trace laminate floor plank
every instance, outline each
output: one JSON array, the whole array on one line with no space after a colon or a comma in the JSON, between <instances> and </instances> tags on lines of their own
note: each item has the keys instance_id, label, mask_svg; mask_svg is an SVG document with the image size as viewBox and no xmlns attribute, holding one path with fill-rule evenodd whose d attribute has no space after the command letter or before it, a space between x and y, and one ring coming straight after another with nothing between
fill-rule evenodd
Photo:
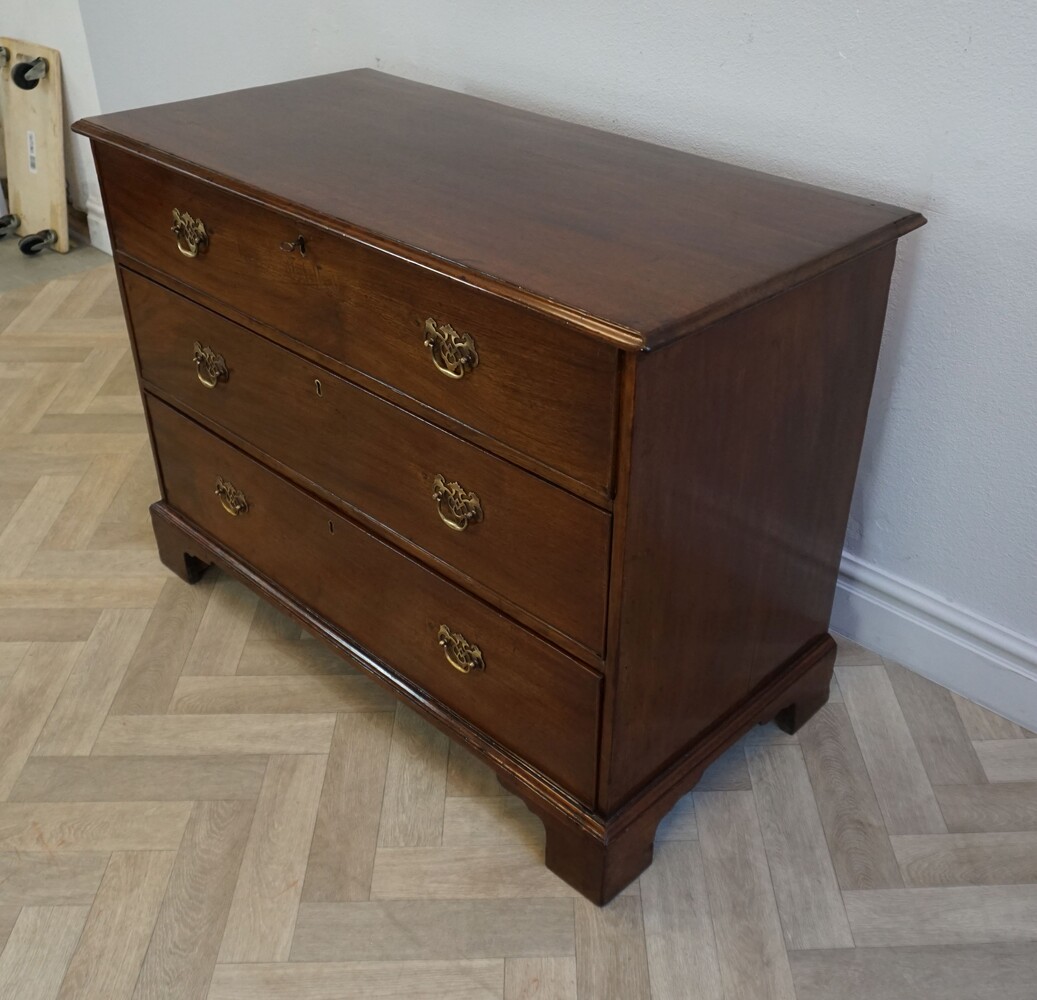
<instances>
[{"instance_id":1,"label":"laminate floor plank","mask_svg":"<svg viewBox=\"0 0 1037 1000\"><path fill-rule=\"evenodd\" d=\"M459 744L451 742L449 749L446 791L446 796L471 797L500 797L508 794L500 783L494 770Z\"/></svg>"},{"instance_id":2,"label":"laminate floor plank","mask_svg":"<svg viewBox=\"0 0 1037 1000\"><path fill-rule=\"evenodd\" d=\"M307 902L366 900L370 894L387 766L394 723L394 713L352 714L338 717L331 743L325 779L311 844L302 899Z\"/></svg>"},{"instance_id":3,"label":"laminate floor plank","mask_svg":"<svg viewBox=\"0 0 1037 1000\"><path fill-rule=\"evenodd\" d=\"M182 802L213 799L256 799L267 767L267 757L242 755L229 756L167 757L30 757L10 795L10 802L132 802L137 801Z\"/></svg>"},{"instance_id":4,"label":"laminate floor plank","mask_svg":"<svg viewBox=\"0 0 1037 1000\"><path fill-rule=\"evenodd\" d=\"M10 796L11 801L40 802L188 801L193 800L254 800L258 795L267 768L267 757L258 755L142 757L83 757L67 758L31 757L25 766Z\"/></svg>"},{"instance_id":5,"label":"laminate floor plank","mask_svg":"<svg viewBox=\"0 0 1037 1000\"><path fill-rule=\"evenodd\" d=\"M166 712L171 700L209 599L212 586L205 580L193 586L185 586L182 580L170 577L166 582L150 616L144 634L126 671L111 708L114 715L154 715Z\"/></svg>"},{"instance_id":6,"label":"laminate floor plank","mask_svg":"<svg viewBox=\"0 0 1037 1000\"><path fill-rule=\"evenodd\" d=\"M950 694L969 737L972 741L984 741L1026 738L1032 734L1021 726L953 692Z\"/></svg>"},{"instance_id":7,"label":"laminate floor plank","mask_svg":"<svg viewBox=\"0 0 1037 1000\"><path fill-rule=\"evenodd\" d=\"M879 947L857 949L796 952L790 955L798 1000L950 1000L1030 1000L1037 995L1037 955L1032 943L961 944L942 946Z\"/></svg>"},{"instance_id":8,"label":"laminate floor plank","mask_svg":"<svg viewBox=\"0 0 1037 1000\"><path fill-rule=\"evenodd\" d=\"M75 851L99 852L177 850L191 811L191 802L139 802L0 802L0 851L44 851L56 853Z\"/></svg>"},{"instance_id":9,"label":"laminate floor plank","mask_svg":"<svg viewBox=\"0 0 1037 1000\"><path fill-rule=\"evenodd\" d=\"M85 470L42 543L43 550L64 551L86 548L105 512L109 507L129 472L134 456L127 452L98 455Z\"/></svg>"},{"instance_id":10,"label":"laminate floor plank","mask_svg":"<svg viewBox=\"0 0 1037 1000\"><path fill-rule=\"evenodd\" d=\"M289 963L258 965L225 965L216 968L207 1000L342 1000L355 997L372 1000L501 1000L504 979L504 960L472 960L465 961L320 963Z\"/></svg>"},{"instance_id":11,"label":"laminate floor plank","mask_svg":"<svg viewBox=\"0 0 1037 1000\"><path fill-rule=\"evenodd\" d=\"M450 797L446 799L443 818L442 845L452 847L481 844L496 845L510 844L527 845L534 850L542 851L545 843L545 831L542 822L515 796L467 797Z\"/></svg>"},{"instance_id":12,"label":"laminate floor plank","mask_svg":"<svg viewBox=\"0 0 1037 1000\"><path fill-rule=\"evenodd\" d=\"M278 608L265 602L260 602L255 611L248 636L248 640L299 640L302 634L301 626Z\"/></svg>"},{"instance_id":13,"label":"laminate floor plank","mask_svg":"<svg viewBox=\"0 0 1037 1000\"><path fill-rule=\"evenodd\" d=\"M13 578L21 576L79 482L80 476L42 476L0 533L0 577Z\"/></svg>"},{"instance_id":14,"label":"laminate floor plank","mask_svg":"<svg viewBox=\"0 0 1037 1000\"><path fill-rule=\"evenodd\" d=\"M23 907L0 956L0 999L5 1000L54 1000L83 929L89 908L81 906Z\"/></svg>"},{"instance_id":15,"label":"laminate floor plank","mask_svg":"<svg viewBox=\"0 0 1037 1000\"><path fill-rule=\"evenodd\" d=\"M314 677L325 675L357 674L358 670L349 660L338 655L322 643L295 639L249 639L244 643L235 672L239 675L256 676L272 675L277 676L300 675Z\"/></svg>"},{"instance_id":16,"label":"laminate floor plank","mask_svg":"<svg viewBox=\"0 0 1037 1000\"><path fill-rule=\"evenodd\" d=\"M853 943L839 888L801 750L792 746L768 746L748 749L747 756L761 829L787 950L852 947Z\"/></svg>"},{"instance_id":17,"label":"laminate floor plank","mask_svg":"<svg viewBox=\"0 0 1037 1000\"><path fill-rule=\"evenodd\" d=\"M656 831L656 844L670 841L697 840L698 833L694 807L694 792L687 794L680 799L660 823Z\"/></svg>"},{"instance_id":18,"label":"laminate floor plank","mask_svg":"<svg viewBox=\"0 0 1037 1000\"><path fill-rule=\"evenodd\" d=\"M392 711L396 704L391 695L368 678L360 675L340 676L195 676L181 677L176 685L168 711L174 714L334 713Z\"/></svg>"},{"instance_id":19,"label":"laminate floor plank","mask_svg":"<svg viewBox=\"0 0 1037 1000\"><path fill-rule=\"evenodd\" d=\"M695 787L695 791L747 791L752 787L743 745L739 743L731 747L708 767Z\"/></svg>"},{"instance_id":20,"label":"laminate floor plank","mask_svg":"<svg viewBox=\"0 0 1037 1000\"><path fill-rule=\"evenodd\" d=\"M0 580L0 610L19 612L11 617L20 618L25 612L38 611L61 612L48 616L53 619L61 618L65 613L90 609L99 611L114 608L154 608L161 590L169 583L165 576L121 578L63 578ZM12 628L11 633L20 639L26 635ZM52 640L61 635L60 631L56 634L44 633ZM97 614L92 621L96 622Z\"/></svg>"},{"instance_id":21,"label":"laminate floor plank","mask_svg":"<svg viewBox=\"0 0 1037 1000\"><path fill-rule=\"evenodd\" d=\"M132 995L166 889L176 853L172 852L152 852L114 853L88 916L81 938L58 993L58 1000L130 1000Z\"/></svg>"},{"instance_id":22,"label":"laminate floor plank","mask_svg":"<svg viewBox=\"0 0 1037 1000\"><path fill-rule=\"evenodd\" d=\"M109 860L109 853L81 851L60 854L49 850L30 851L21 850L0 852L0 908L19 908L23 906L90 906L100 884Z\"/></svg>"},{"instance_id":23,"label":"laminate floor plank","mask_svg":"<svg viewBox=\"0 0 1037 1000\"><path fill-rule=\"evenodd\" d=\"M987 779L991 782L1037 782L1037 740L1023 739L1002 740L978 742L974 744Z\"/></svg>"},{"instance_id":24,"label":"laminate floor plank","mask_svg":"<svg viewBox=\"0 0 1037 1000\"><path fill-rule=\"evenodd\" d=\"M102 516L102 520L111 523L131 521L142 514L146 513L151 503L159 499L161 494L150 446L145 437L138 446L133 447L133 460L127 474L107 509Z\"/></svg>"},{"instance_id":25,"label":"laminate floor plank","mask_svg":"<svg viewBox=\"0 0 1037 1000\"><path fill-rule=\"evenodd\" d=\"M1001 941L1037 941L1037 885L1000 885L844 892L844 900L856 947L870 947L948 944L972 944Z\"/></svg>"},{"instance_id":26,"label":"laminate floor plank","mask_svg":"<svg viewBox=\"0 0 1037 1000\"><path fill-rule=\"evenodd\" d=\"M714 927L721 978L727 997L752 997L756 1000L795 1000L790 970L762 835L752 792L705 792L696 795L696 813L709 902Z\"/></svg>"},{"instance_id":27,"label":"laminate floor plank","mask_svg":"<svg viewBox=\"0 0 1037 1000\"><path fill-rule=\"evenodd\" d=\"M9 678L0 707L0 803L8 797L71 672L82 647L77 643L34 643L22 658L17 671Z\"/></svg>"},{"instance_id":28,"label":"laminate floor plank","mask_svg":"<svg viewBox=\"0 0 1037 1000\"><path fill-rule=\"evenodd\" d=\"M220 576L215 579L210 596L181 673L182 677L197 675L232 675L236 672L258 602L258 596L238 581L226 576Z\"/></svg>"},{"instance_id":29,"label":"laminate floor plank","mask_svg":"<svg viewBox=\"0 0 1037 1000\"><path fill-rule=\"evenodd\" d=\"M78 642L88 640L104 608L71 608L55 609L44 607L25 609L12 609L0 608L0 643L43 642L52 643L63 642Z\"/></svg>"},{"instance_id":30,"label":"laminate floor plank","mask_svg":"<svg viewBox=\"0 0 1037 1000\"><path fill-rule=\"evenodd\" d=\"M82 649L33 750L34 755L57 756L88 755L107 716L126 671L143 634L151 614L148 609L110 609L102 612L90 637Z\"/></svg>"},{"instance_id":31,"label":"laminate floor plank","mask_svg":"<svg viewBox=\"0 0 1037 1000\"><path fill-rule=\"evenodd\" d=\"M995 784L952 786L936 786L934 790L950 833L964 833L1037 831L1037 782L1007 782Z\"/></svg>"},{"instance_id":32,"label":"laminate floor plank","mask_svg":"<svg viewBox=\"0 0 1037 1000\"><path fill-rule=\"evenodd\" d=\"M1001 885L1037 883L1037 832L1006 832L1002 833L971 833L935 835L893 836L892 845L904 876L905 885L912 887L961 886L972 885Z\"/></svg>"},{"instance_id":33,"label":"laminate floor plank","mask_svg":"<svg viewBox=\"0 0 1037 1000\"><path fill-rule=\"evenodd\" d=\"M928 776L932 784L982 783L985 779L984 772L949 691L895 663L887 661L886 670Z\"/></svg>"},{"instance_id":34,"label":"laminate floor plank","mask_svg":"<svg viewBox=\"0 0 1037 1000\"><path fill-rule=\"evenodd\" d=\"M378 843L379 848L436 846L442 842L446 787L448 738L402 704L397 710L387 768Z\"/></svg>"},{"instance_id":35,"label":"laminate floor plank","mask_svg":"<svg viewBox=\"0 0 1037 1000\"><path fill-rule=\"evenodd\" d=\"M870 776L889 833L944 833L946 828L917 748L884 667L873 665L841 670L838 675L848 713Z\"/></svg>"},{"instance_id":36,"label":"laminate floor plank","mask_svg":"<svg viewBox=\"0 0 1037 1000\"><path fill-rule=\"evenodd\" d=\"M575 957L533 957L527 958L508 958L505 962L505 979L504 1000L577 1000L576 968Z\"/></svg>"},{"instance_id":37,"label":"laminate floor plank","mask_svg":"<svg viewBox=\"0 0 1037 1000\"><path fill-rule=\"evenodd\" d=\"M713 925L699 844L692 842L657 843L653 864L639 879L652 1000L686 1000L690 983L694 985L696 1000L724 1000Z\"/></svg>"},{"instance_id":38,"label":"laminate floor plank","mask_svg":"<svg viewBox=\"0 0 1037 1000\"><path fill-rule=\"evenodd\" d=\"M598 907L579 896L575 901L576 959L577 993L582 997L593 997L602 1000L652 1000L640 898L620 895L605 907Z\"/></svg>"},{"instance_id":39,"label":"laminate floor plank","mask_svg":"<svg viewBox=\"0 0 1037 1000\"><path fill-rule=\"evenodd\" d=\"M49 406L49 411L54 414L75 415L86 413L88 405L108 379L113 371L129 350L128 345L121 344L118 346L94 348L84 360L75 366L73 371ZM134 427L139 433L139 421Z\"/></svg>"},{"instance_id":40,"label":"laminate floor plank","mask_svg":"<svg viewBox=\"0 0 1037 1000\"><path fill-rule=\"evenodd\" d=\"M902 886L902 879L865 764L844 705L828 705L822 708L801 733L801 747L838 882L842 889L894 888Z\"/></svg>"},{"instance_id":41,"label":"laminate floor plank","mask_svg":"<svg viewBox=\"0 0 1037 1000\"><path fill-rule=\"evenodd\" d=\"M293 962L406 961L511 957L572 956L575 951L573 900L564 898L519 900L423 900L341 903L304 903L300 908L290 955Z\"/></svg>"},{"instance_id":42,"label":"laminate floor plank","mask_svg":"<svg viewBox=\"0 0 1037 1000\"><path fill-rule=\"evenodd\" d=\"M246 715L110 716L104 724L92 751L95 756L181 756L244 754L326 754L328 750L335 724L335 716L331 714Z\"/></svg>"},{"instance_id":43,"label":"laminate floor plank","mask_svg":"<svg viewBox=\"0 0 1037 1000\"><path fill-rule=\"evenodd\" d=\"M313 755L271 756L258 801L236 886L219 957L220 962L246 963L288 961L315 821L325 775L326 757Z\"/></svg>"},{"instance_id":44,"label":"laminate floor plank","mask_svg":"<svg viewBox=\"0 0 1037 1000\"><path fill-rule=\"evenodd\" d=\"M253 815L254 803L238 802L202 802L195 806L171 871L168 885L142 965L133 995L134 1000L205 1000L215 965Z\"/></svg>"},{"instance_id":45,"label":"laminate floor plank","mask_svg":"<svg viewBox=\"0 0 1037 1000\"><path fill-rule=\"evenodd\" d=\"M117 548L109 549L86 548L75 551L38 551L30 564L22 573L22 579L52 578L60 576L69 579L96 577L98 565L103 565L108 572L121 578L132 578L153 579L165 572L156 552L139 549Z\"/></svg>"},{"instance_id":46,"label":"laminate floor plank","mask_svg":"<svg viewBox=\"0 0 1037 1000\"><path fill-rule=\"evenodd\" d=\"M431 847L403 848L379 848L376 855L371 890L371 899L488 899L575 896L576 891L544 867L542 854L523 847L470 846L461 848Z\"/></svg>"},{"instance_id":47,"label":"laminate floor plank","mask_svg":"<svg viewBox=\"0 0 1037 1000\"><path fill-rule=\"evenodd\" d=\"M16 673L30 646L30 642L8 642L0 641L0 677L8 677Z\"/></svg>"},{"instance_id":48,"label":"laminate floor plank","mask_svg":"<svg viewBox=\"0 0 1037 1000\"><path fill-rule=\"evenodd\" d=\"M882 656L870 650L849 638L838 633L831 633L837 645L836 667L847 667L865 665L880 665L884 662Z\"/></svg>"},{"instance_id":49,"label":"laminate floor plank","mask_svg":"<svg viewBox=\"0 0 1037 1000\"><path fill-rule=\"evenodd\" d=\"M21 912L21 906L0 904L0 956L2 954L10 935Z\"/></svg>"}]
</instances>

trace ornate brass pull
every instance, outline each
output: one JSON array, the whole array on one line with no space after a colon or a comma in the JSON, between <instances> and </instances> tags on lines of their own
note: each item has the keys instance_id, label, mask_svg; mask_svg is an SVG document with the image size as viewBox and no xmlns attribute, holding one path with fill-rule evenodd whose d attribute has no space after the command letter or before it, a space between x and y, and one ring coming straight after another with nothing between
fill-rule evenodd
<instances>
[{"instance_id":1,"label":"ornate brass pull","mask_svg":"<svg viewBox=\"0 0 1037 1000\"><path fill-rule=\"evenodd\" d=\"M220 381L227 381L229 377L229 371L222 355L216 354L207 346L202 345L196 341L193 345L193 359L196 365L198 379L206 388L214 389Z\"/></svg>"},{"instance_id":2,"label":"ornate brass pull","mask_svg":"<svg viewBox=\"0 0 1037 1000\"><path fill-rule=\"evenodd\" d=\"M474 670L485 670L485 665L481 651L478 646L470 643L459 633L453 632L445 625L440 625L437 635L438 644L443 647L445 656L450 665L462 673L468 673Z\"/></svg>"},{"instance_id":3,"label":"ornate brass pull","mask_svg":"<svg viewBox=\"0 0 1037 1000\"><path fill-rule=\"evenodd\" d=\"M193 258L206 248L208 241L208 235L205 225L200 219L196 219L189 214L174 207L172 211L174 223L171 229L177 239L177 246L181 254L187 257Z\"/></svg>"},{"instance_id":4,"label":"ornate brass pull","mask_svg":"<svg viewBox=\"0 0 1037 1000\"><path fill-rule=\"evenodd\" d=\"M425 334L424 345L429 349L433 362L438 370L448 377L459 379L478 366L479 358L474 339L467 333L459 333L449 324L437 324L433 318L428 318L424 324Z\"/></svg>"},{"instance_id":5,"label":"ornate brass pull","mask_svg":"<svg viewBox=\"0 0 1037 1000\"><path fill-rule=\"evenodd\" d=\"M447 483L442 475L438 474L434 478L432 495L437 504L438 513L442 521L453 530L464 531L470 523L479 523L483 516L481 502L476 493L465 490L458 482Z\"/></svg>"},{"instance_id":6,"label":"ornate brass pull","mask_svg":"<svg viewBox=\"0 0 1037 1000\"><path fill-rule=\"evenodd\" d=\"M249 505L243 492L219 476L216 483L215 493L218 497L225 511L232 516L238 516L247 513L249 509Z\"/></svg>"}]
</instances>

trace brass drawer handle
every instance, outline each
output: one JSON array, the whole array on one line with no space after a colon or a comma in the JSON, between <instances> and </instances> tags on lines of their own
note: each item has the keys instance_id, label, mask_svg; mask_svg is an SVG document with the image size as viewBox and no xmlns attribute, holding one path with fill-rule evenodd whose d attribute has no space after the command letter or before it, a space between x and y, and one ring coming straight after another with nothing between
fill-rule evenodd
<instances>
[{"instance_id":1,"label":"brass drawer handle","mask_svg":"<svg viewBox=\"0 0 1037 1000\"><path fill-rule=\"evenodd\" d=\"M193 345L193 359L196 366L198 380L207 388L214 389L220 381L227 381L229 377L229 371L222 355L217 354L208 347L197 341Z\"/></svg>"},{"instance_id":2,"label":"brass drawer handle","mask_svg":"<svg viewBox=\"0 0 1037 1000\"><path fill-rule=\"evenodd\" d=\"M476 493L465 490L458 482L447 483L442 475L438 474L434 477L432 497L436 502L439 516L444 523L453 530L464 531L470 523L479 523L483 517L481 501Z\"/></svg>"},{"instance_id":3,"label":"brass drawer handle","mask_svg":"<svg viewBox=\"0 0 1037 1000\"><path fill-rule=\"evenodd\" d=\"M189 214L174 207L172 211L174 223L171 229L177 239L177 247L182 255L192 258L197 257L200 251L204 251L208 243L208 235L205 225L200 219L196 219Z\"/></svg>"},{"instance_id":4,"label":"brass drawer handle","mask_svg":"<svg viewBox=\"0 0 1037 1000\"><path fill-rule=\"evenodd\" d=\"M248 512L249 506L244 493L222 478L218 476L215 491L224 510L232 516L239 516Z\"/></svg>"},{"instance_id":5,"label":"brass drawer handle","mask_svg":"<svg viewBox=\"0 0 1037 1000\"><path fill-rule=\"evenodd\" d=\"M485 669L485 665L481 651L478 646L470 643L459 633L453 632L445 625L440 625L437 635L438 644L443 647L445 656L450 665L462 673L466 673Z\"/></svg>"},{"instance_id":6,"label":"brass drawer handle","mask_svg":"<svg viewBox=\"0 0 1037 1000\"><path fill-rule=\"evenodd\" d=\"M438 370L448 377L455 379L463 378L465 374L475 369L480 362L474 339L467 333L458 333L450 324L437 324L433 318L428 318L425 322L425 334L424 345L429 349L433 362Z\"/></svg>"}]
</instances>

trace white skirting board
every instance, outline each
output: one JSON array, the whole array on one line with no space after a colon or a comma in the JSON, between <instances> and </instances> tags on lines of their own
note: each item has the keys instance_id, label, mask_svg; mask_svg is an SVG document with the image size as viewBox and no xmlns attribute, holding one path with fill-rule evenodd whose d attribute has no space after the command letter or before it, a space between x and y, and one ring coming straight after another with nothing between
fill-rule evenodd
<instances>
[{"instance_id":1,"label":"white skirting board","mask_svg":"<svg viewBox=\"0 0 1037 1000\"><path fill-rule=\"evenodd\" d=\"M844 553L837 587L831 625L834 630L1029 729L1037 731L1037 642L953 605L934 594Z\"/></svg>"},{"instance_id":2,"label":"white skirting board","mask_svg":"<svg viewBox=\"0 0 1037 1000\"><path fill-rule=\"evenodd\" d=\"M103 205L99 197L90 197L86 205L86 209L91 246L112 255L112 250L109 233L104 213Z\"/></svg>"}]
</instances>

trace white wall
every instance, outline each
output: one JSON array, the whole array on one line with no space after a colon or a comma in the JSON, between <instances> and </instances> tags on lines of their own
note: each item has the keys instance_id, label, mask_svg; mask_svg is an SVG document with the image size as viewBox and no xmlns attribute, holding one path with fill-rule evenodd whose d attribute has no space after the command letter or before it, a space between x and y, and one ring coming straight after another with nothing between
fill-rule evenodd
<instances>
[{"instance_id":1,"label":"white wall","mask_svg":"<svg viewBox=\"0 0 1037 1000\"><path fill-rule=\"evenodd\" d=\"M364 65L700 153L920 209L931 222L901 246L834 621L837 628L1021 720L1037 723L1037 239L1037 8L1030 0L874 0L870 3L809 0L707 0L694 4L617 0L496 0L309 0L296 4L183 0L167 5L81 0L102 106L107 110Z\"/></svg>"},{"instance_id":2,"label":"white wall","mask_svg":"<svg viewBox=\"0 0 1037 1000\"><path fill-rule=\"evenodd\" d=\"M58 49L62 58L66 127L78 118L99 113L99 105L78 0L4 0L0 9L0 35L33 42ZM66 155L66 169L72 202L75 207L88 212L92 243L107 246L107 234L104 228L99 188L87 140L67 132Z\"/></svg>"}]
</instances>

